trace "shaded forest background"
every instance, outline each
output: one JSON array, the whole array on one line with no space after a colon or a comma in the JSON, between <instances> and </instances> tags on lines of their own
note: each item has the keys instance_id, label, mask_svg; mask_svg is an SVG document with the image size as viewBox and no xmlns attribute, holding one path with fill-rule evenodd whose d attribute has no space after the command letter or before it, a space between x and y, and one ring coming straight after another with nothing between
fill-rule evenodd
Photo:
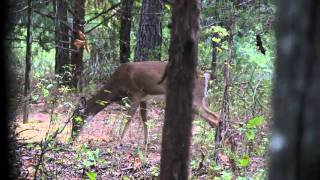
<instances>
[{"instance_id":1,"label":"shaded forest background","mask_svg":"<svg viewBox=\"0 0 320 180\"><path fill-rule=\"evenodd\" d=\"M26 1L12 0L9 5L10 22L7 27L9 32L6 38L10 61L17 76L17 100L17 119L12 125L19 140L17 146L20 161L17 165L21 172L18 176L26 178L36 174L40 177L84 177L89 178L118 177L123 179L142 177L157 177L159 173L159 161L156 157L159 150L159 137L154 142L155 156L144 154L139 145L133 143L121 149L112 141L106 140L107 143L92 145L92 141L88 141L80 146L73 146L61 142L56 136L62 133L55 125L63 124L75 108L79 96L89 97L96 92L119 64L130 61L157 60L167 61L169 54L171 5L162 1L140 0L125 0L87 1L83 0L67 1L62 0L46 1L30 0ZM221 1L201 0L200 35L198 49L198 68L209 72L211 76L208 98L210 109L220 113L222 122L218 129L213 129L198 119L194 120L195 129L193 133L192 146L193 152L190 163L192 170L192 178L212 178L231 179L232 177L262 179L266 177L271 115L270 109L271 101L271 87L275 54L275 33L273 27L275 11L275 2L270 0L246 1ZM164 104L152 103L151 107L157 113L151 113L150 128L154 127L152 134L159 136ZM109 118L107 125L109 129L122 127L121 122L126 118L121 107L120 117ZM44 130L43 137L36 140L21 134L37 127ZM52 123L52 129L37 125L38 117L32 115L41 111L45 112L48 125ZM68 159L79 166L68 168ZM73 149L71 155L62 151L69 148ZM112 114L120 114L117 106L115 112L111 109ZM132 139L142 139L138 136Z\"/></svg>"}]
</instances>

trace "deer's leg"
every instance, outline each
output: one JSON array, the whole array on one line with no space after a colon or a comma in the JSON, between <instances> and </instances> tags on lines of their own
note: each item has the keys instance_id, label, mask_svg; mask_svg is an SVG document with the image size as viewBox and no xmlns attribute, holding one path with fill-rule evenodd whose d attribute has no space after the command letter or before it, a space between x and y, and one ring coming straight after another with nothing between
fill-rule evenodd
<instances>
[{"instance_id":1,"label":"deer's leg","mask_svg":"<svg viewBox=\"0 0 320 180\"><path fill-rule=\"evenodd\" d=\"M147 106L146 101L142 101L141 103L140 101L140 115L142 119L144 132L144 146L145 150L147 150L148 138L148 128L146 123L147 119L146 115L147 111Z\"/></svg>"},{"instance_id":2,"label":"deer's leg","mask_svg":"<svg viewBox=\"0 0 320 180\"><path fill-rule=\"evenodd\" d=\"M212 118L211 115L206 112L202 109L200 107L199 113L198 113L200 117L207 121L211 127L215 127L215 124L213 120L213 116Z\"/></svg>"},{"instance_id":3,"label":"deer's leg","mask_svg":"<svg viewBox=\"0 0 320 180\"><path fill-rule=\"evenodd\" d=\"M219 118L219 117L215 115L215 114L211 112L207 112L205 109L200 106L195 106L194 112L202 118L212 127L216 127L218 126Z\"/></svg>"},{"instance_id":4,"label":"deer's leg","mask_svg":"<svg viewBox=\"0 0 320 180\"><path fill-rule=\"evenodd\" d=\"M128 120L125 125L123 131L121 135L121 143L122 141L122 140L125 134L129 127L129 125L130 125L134 115L139 105L139 101L132 101L131 106L128 112L128 116L129 116Z\"/></svg>"}]
</instances>

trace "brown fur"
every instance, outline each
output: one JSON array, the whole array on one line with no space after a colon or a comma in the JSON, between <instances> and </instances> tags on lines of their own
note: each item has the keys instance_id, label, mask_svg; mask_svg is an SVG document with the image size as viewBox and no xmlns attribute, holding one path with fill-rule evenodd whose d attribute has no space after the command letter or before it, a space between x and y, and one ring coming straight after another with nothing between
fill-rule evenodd
<instances>
[{"instance_id":1,"label":"brown fur","mask_svg":"<svg viewBox=\"0 0 320 180\"><path fill-rule=\"evenodd\" d=\"M96 95L89 99L87 103L81 103L75 112L75 115L80 116L84 119L95 115L111 103L116 102L121 103L122 98L127 97L129 98L131 107L128 112L129 116L132 118L140 104L141 109L140 112L144 126L145 146L147 143L147 126L145 122L147 121L146 116L146 101L149 95L157 95L166 94L166 82L165 78L159 85L159 83L166 69L166 63L158 61L145 61L143 62L132 62L124 64L117 68L103 87ZM213 127L217 127L219 119L219 116L215 113L210 111L207 106L204 95L205 88L205 81L203 76L200 72L196 77L194 93L194 111L204 119ZM73 121L73 125L72 136L75 138L80 130L82 129L83 123ZM120 139L122 139L126 132L131 122L131 118L128 121L125 126ZM106 104L97 103L99 100L104 102Z\"/></svg>"}]
</instances>

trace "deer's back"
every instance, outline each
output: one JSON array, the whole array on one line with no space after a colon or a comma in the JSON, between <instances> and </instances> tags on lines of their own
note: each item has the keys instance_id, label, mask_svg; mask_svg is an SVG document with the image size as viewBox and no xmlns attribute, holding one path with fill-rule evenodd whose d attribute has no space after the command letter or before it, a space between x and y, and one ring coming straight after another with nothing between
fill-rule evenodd
<instances>
[{"instance_id":1,"label":"deer's back","mask_svg":"<svg viewBox=\"0 0 320 180\"><path fill-rule=\"evenodd\" d=\"M165 88L166 80L160 84L157 83L161 80L164 73L166 66L166 62L154 61L143 61L145 62L140 62L128 63L121 65L115 72L112 77L113 84L121 89L125 89L125 90L134 92L141 91L148 95L157 95L165 93Z\"/></svg>"}]
</instances>

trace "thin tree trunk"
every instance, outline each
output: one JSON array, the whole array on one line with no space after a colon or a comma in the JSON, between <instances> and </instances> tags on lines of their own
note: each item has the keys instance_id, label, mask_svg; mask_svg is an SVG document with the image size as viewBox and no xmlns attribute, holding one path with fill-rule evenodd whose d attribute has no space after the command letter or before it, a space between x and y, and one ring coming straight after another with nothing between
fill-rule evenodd
<instances>
[{"instance_id":1,"label":"thin tree trunk","mask_svg":"<svg viewBox=\"0 0 320 180\"><path fill-rule=\"evenodd\" d=\"M224 65L224 90L223 97L222 112L220 118L219 125L216 131L215 142L215 153L216 161L219 165L220 163L219 155L223 153L222 150L224 145L223 143L225 138L227 127L228 126L227 121L229 118L229 96L230 76L230 66L232 61L233 35L233 28L234 22L232 21L232 17L230 17L231 18L230 20L228 30L229 28L228 45L227 59Z\"/></svg>"},{"instance_id":2,"label":"thin tree trunk","mask_svg":"<svg viewBox=\"0 0 320 180\"><path fill-rule=\"evenodd\" d=\"M67 23L67 1L63 0L55 0L53 1L55 16L55 43L56 47L55 60L55 73L60 75L63 76L65 71L64 66L70 63L69 48L69 39Z\"/></svg>"},{"instance_id":3,"label":"thin tree trunk","mask_svg":"<svg viewBox=\"0 0 320 180\"><path fill-rule=\"evenodd\" d=\"M29 107L29 103L30 79L31 61L31 55L32 37L32 7L31 0L28 0L27 2L28 6L27 19L27 29L26 46L25 71L25 79L24 94L25 102L24 100L23 113L23 123L27 123L28 121Z\"/></svg>"},{"instance_id":4,"label":"thin tree trunk","mask_svg":"<svg viewBox=\"0 0 320 180\"><path fill-rule=\"evenodd\" d=\"M112 51L111 57L113 58L111 59L115 59L114 60L118 58L119 53L116 50L118 46L117 41L118 40L117 33L117 25L116 21L112 20L114 21L111 22L112 24L115 28L114 28L111 30L109 38L111 42L110 47L112 49L114 49L114 51Z\"/></svg>"},{"instance_id":5,"label":"thin tree trunk","mask_svg":"<svg viewBox=\"0 0 320 180\"><path fill-rule=\"evenodd\" d=\"M79 31L84 32L84 27L85 5L85 0L75 0L74 2L74 6L75 12L74 10L73 25L73 37L72 42L75 42L76 39L81 39L79 35ZM82 89L82 85L79 83L82 73L83 69L83 63L82 58L83 60L83 48L78 49L73 45L72 44L74 52L72 52L71 59L71 64L74 65L75 71L74 69L73 79L72 83L73 87L78 87L80 91L81 93ZM78 82L79 84L79 86L78 86Z\"/></svg>"},{"instance_id":6,"label":"thin tree trunk","mask_svg":"<svg viewBox=\"0 0 320 180\"><path fill-rule=\"evenodd\" d=\"M162 136L160 176L160 180L175 179L188 179L189 171L189 162L191 138L191 131L193 116L193 92L197 61L198 51L199 16L200 12L198 0L182 0L180 1L175 1L172 12L172 20L171 39L169 51L169 63L167 67L167 87L165 115L165 119Z\"/></svg>"},{"instance_id":7,"label":"thin tree trunk","mask_svg":"<svg viewBox=\"0 0 320 180\"><path fill-rule=\"evenodd\" d=\"M120 33L120 38L119 42L120 48L120 63L124 63L129 62L130 54L130 36L131 28L132 16L133 0L122 0L121 11Z\"/></svg>"},{"instance_id":8,"label":"thin tree trunk","mask_svg":"<svg viewBox=\"0 0 320 180\"><path fill-rule=\"evenodd\" d=\"M211 79L215 79L216 77L215 78L217 63L217 48L219 47L219 43L212 41L211 40L212 51L211 56L212 54L211 69L211 75L210 73ZM219 38L219 37L218 33L214 33L212 37L213 38Z\"/></svg>"},{"instance_id":9,"label":"thin tree trunk","mask_svg":"<svg viewBox=\"0 0 320 180\"><path fill-rule=\"evenodd\" d=\"M139 27L137 38L137 43L135 51L135 61L156 60L160 60L161 58L162 28L161 21L161 17L163 10L163 0L143 0L141 10L140 22Z\"/></svg>"}]
</instances>

